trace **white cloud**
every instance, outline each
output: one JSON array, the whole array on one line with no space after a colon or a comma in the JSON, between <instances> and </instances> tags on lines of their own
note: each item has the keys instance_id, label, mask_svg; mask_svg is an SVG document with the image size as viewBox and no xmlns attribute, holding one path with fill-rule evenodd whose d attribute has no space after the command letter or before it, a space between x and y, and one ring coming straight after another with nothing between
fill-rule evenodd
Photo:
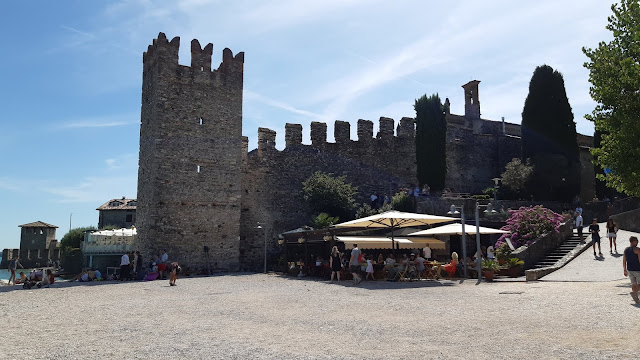
<instances>
[{"instance_id":1,"label":"white cloud","mask_svg":"<svg viewBox=\"0 0 640 360\"><path fill-rule=\"evenodd\" d=\"M60 129L95 128L125 126L137 125L139 122L140 114L121 114L119 115L112 115L91 117L63 122L59 126Z\"/></svg>"}]
</instances>

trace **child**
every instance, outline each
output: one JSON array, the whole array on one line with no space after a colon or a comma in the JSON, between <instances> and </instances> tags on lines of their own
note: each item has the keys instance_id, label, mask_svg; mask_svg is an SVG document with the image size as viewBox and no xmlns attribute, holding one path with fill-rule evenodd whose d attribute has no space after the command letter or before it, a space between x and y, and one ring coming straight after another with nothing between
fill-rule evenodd
<instances>
[{"instance_id":1,"label":"child","mask_svg":"<svg viewBox=\"0 0 640 360\"><path fill-rule=\"evenodd\" d=\"M172 262L171 265L171 269L169 282L170 286L176 286L176 284L177 276L181 269L178 263L176 262Z\"/></svg>"},{"instance_id":2,"label":"child","mask_svg":"<svg viewBox=\"0 0 640 360\"><path fill-rule=\"evenodd\" d=\"M373 256L371 255L369 255L366 261L367 261L366 274L366 278L364 279L368 280L370 276L371 280L375 280L373 275L374 273L373 265L372 262Z\"/></svg>"}]
</instances>

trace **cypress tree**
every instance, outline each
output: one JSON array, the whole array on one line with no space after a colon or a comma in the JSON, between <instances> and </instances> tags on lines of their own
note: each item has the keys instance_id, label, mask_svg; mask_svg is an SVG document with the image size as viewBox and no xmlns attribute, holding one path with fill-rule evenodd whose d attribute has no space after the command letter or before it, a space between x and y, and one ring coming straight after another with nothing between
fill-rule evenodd
<instances>
[{"instance_id":1,"label":"cypress tree","mask_svg":"<svg viewBox=\"0 0 640 360\"><path fill-rule=\"evenodd\" d=\"M536 68L530 81L529 92L525 102L522 114L522 152L524 160L529 159L534 167L532 194L538 199L568 201L580 192L580 159L572 110L567 97L562 74L546 64Z\"/></svg>"},{"instance_id":2,"label":"cypress tree","mask_svg":"<svg viewBox=\"0 0 640 360\"><path fill-rule=\"evenodd\" d=\"M414 108L416 112L416 135L415 139L416 145L417 176L420 185L428 184L432 190L438 191L443 189L445 185L446 167L446 121L444 109L438 94L434 94L428 97L425 95L415 100Z\"/></svg>"}]
</instances>

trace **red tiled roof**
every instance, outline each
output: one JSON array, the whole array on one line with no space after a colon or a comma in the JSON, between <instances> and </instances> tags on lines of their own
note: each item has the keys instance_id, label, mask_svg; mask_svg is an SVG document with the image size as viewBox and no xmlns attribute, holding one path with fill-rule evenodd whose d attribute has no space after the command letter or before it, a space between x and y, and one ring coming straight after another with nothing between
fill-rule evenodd
<instances>
[{"instance_id":1,"label":"red tiled roof","mask_svg":"<svg viewBox=\"0 0 640 360\"><path fill-rule=\"evenodd\" d=\"M112 199L102 205L95 210L98 210L136 210L137 199L131 199L121 198L119 199ZM133 203L133 205L130 204Z\"/></svg>"},{"instance_id":2,"label":"red tiled roof","mask_svg":"<svg viewBox=\"0 0 640 360\"><path fill-rule=\"evenodd\" d=\"M58 228L58 226L52 225L41 221L37 221L35 222L29 223L27 224L19 225L19 227L29 227L48 228Z\"/></svg>"}]
</instances>

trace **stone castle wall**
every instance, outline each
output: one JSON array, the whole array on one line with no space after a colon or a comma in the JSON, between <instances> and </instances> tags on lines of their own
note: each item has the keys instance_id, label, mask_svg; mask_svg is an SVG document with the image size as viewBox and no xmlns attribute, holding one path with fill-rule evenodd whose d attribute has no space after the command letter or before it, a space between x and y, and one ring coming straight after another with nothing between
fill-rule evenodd
<instances>
[{"instance_id":1,"label":"stone castle wall","mask_svg":"<svg viewBox=\"0 0 640 360\"><path fill-rule=\"evenodd\" d=\"M238 240L240 229L241 168L243 146L241 133L242 127L243 52L234 57L230 49L223 49L221 65L216 70L211 70L212 43L202 48L197 40L191 41L191 67L178 65L179 36L169 42L164 34L160 33L143 57L143 77L137 207L138 247L147 256L158 254L162 248L167 250L171 259L192 267L231 270L239 268ZM209 257L203 252L204 246L210 247Z\"/></svg>"},{"instance_id":2,"label":"stone castle wall","mask_svg":"<svg viewBox=\"0 0 640 360\"><path fill-rule=\"evenodd\" d=\"M336 120L334 130L335 143L326 143L326 124L317 122L311 124L311 145L302 145L302 126L298 124L286 124L286 148L279 152L275 147L275 130L259 128L257 149L247 153L243 175L243 186L241 230L240 238L241 258L246 269L261 269L264 257L264 229L257 229L257 223L266 224L268 251L277 255L277 234L309 223L312 215L302 199L302 183L318 170L339 176L346 176L347 181L358 187L357 202L368 202L371 194L393 194L402 186L416 183L415 147L413 119L403 118L399 123L396 137L394 133L394 119L381 118L379 134L373 137L373 122L359 119L357 131L358 141L350 140L350 123Z\"/></svg>"},{"instance_id":3,"label":"stone castle wall","mask_svg":"<svg viewBox=\"0 0 640 360\"><path fill-rule=\"evenodd\" d=\"M380 117L378 134L373 135L373 122L360 119L357 123L357 141L351 140L351 123L337 120L334 127L334 143L327 142L327 124L313 121L310 126L311 145L302 145L302 125L285 124L286 149L279 151L275 147L276 132L270 129L258 128L258 149L248 152L248 139L242 135L243 52L234 56L229 49L224 49L219 69L211 69L212 43L202 48L197 40L191 41L191 66L178 65L179 37L169 40L161 32L143 57L143 77L137 207L138 248L148 257L166 249L171 259L193 268L214 270L261 269L267 240L267 252L275 256L279 251L276 239L279 233L310 223L312 214L302 200L302 182L318 170L342 176L359 188L357 202L368 202L371 193L392 195L402 186L416 184L415 137L414 118L402 118L396 127L393 119ZM520 155L520 125L481 120L477 90L478 80L464 86L467 101L473 100L473 106L466 106L466 116L447 114L447 157L448 167L446 186L457 192L477 193L493 184L492 178L499 177L507 163ZM205 245L209 250L208 257L203 250Z\"/></svg>"}]
</instances>

